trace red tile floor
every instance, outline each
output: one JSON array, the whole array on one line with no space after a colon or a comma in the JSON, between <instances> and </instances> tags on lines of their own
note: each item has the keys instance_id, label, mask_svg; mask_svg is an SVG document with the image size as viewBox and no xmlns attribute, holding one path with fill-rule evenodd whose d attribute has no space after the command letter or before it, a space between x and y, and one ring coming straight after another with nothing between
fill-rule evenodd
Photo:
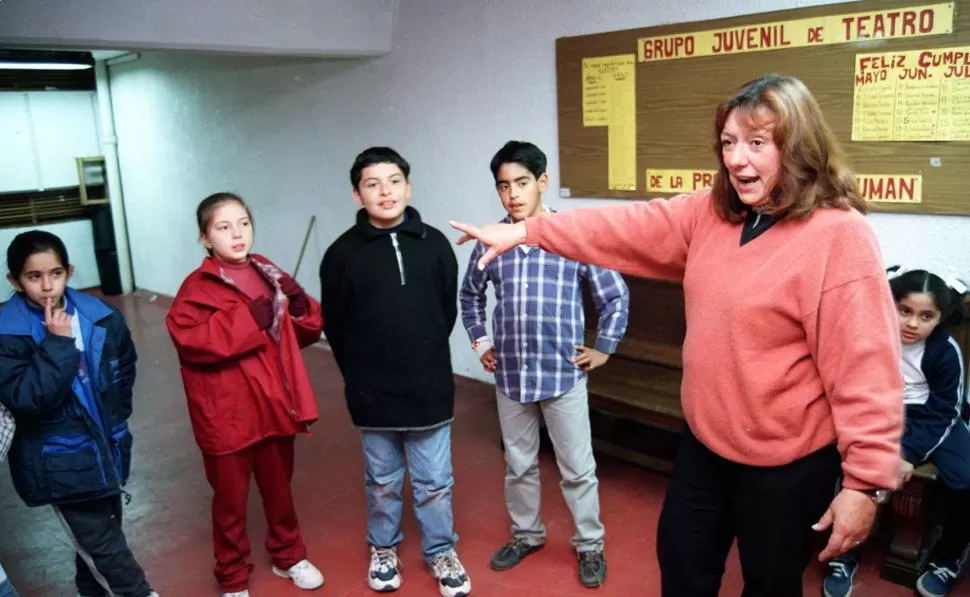
<instances>
[{"instance_id":1,"label":"red tile floor","mask_svg":"<svg viewBox=\"0 0 970 597\"><path fill-rule=\"evenodd\" d=\"M602 514L607 530L608 580L597 593L583 588L575 578L575 560L569 542L573 524L558 489L558 474L552 453L541 454L544 518L549 530L549 544L517 568L500 574L487 568L491 553L508 538L508 525L503 502L503 461L490 385L459 378L453 450L455 477L454 503L460 555L472 578L474 595L490 597L565 597L587 595L657 596L659 574L655 553L655 527L668 478L603 456L599 462ZM126 510L127 537L151 582L162 597L202 597L219 595L213 578L209 520L210 492L190 429L175 355L163 322L165 305L141 295L115 300L127 316L140 356L133 427L136 440L135 459L129 490L134 498ZM294 488L301 525L311 556L326 576L326 585L314 594L338 597L371 594L365 583L368 554L364 541L366 504L363 496L361 450L343 403L341 379L329 352L322 348L309 348L304 355L317 392L321 418L311 437L299 437ZM69 543L49 508L27 509L15 496L5 469L0 476L0 559L24 597L72 597L74 558ZM250 587L253 597L285 597L309 594L272 575L262 544L265 527L256 490L251 493L250 524L255 568ZM407 504L401 553L405 578L399 596L431 596L439 594L421 561L417 528ZM913 592L878 579L878 549L873 549L857 579L856 597L909 596ZM721 596L739 596L741 583L736 554L730 556ZM806 596L819 595L820 566L812 565L805 577ZM954 593L970 596L970 582Z\"/></svg>"}]
</instances>

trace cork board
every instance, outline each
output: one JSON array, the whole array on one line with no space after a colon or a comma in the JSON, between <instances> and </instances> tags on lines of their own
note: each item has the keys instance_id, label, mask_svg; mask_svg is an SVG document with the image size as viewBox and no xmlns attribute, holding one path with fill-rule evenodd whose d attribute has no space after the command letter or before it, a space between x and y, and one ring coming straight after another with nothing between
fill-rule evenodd
<instances>
[{"instance_id":1,"label":"cork board","mask_svg":"<svg viewBox=\"0 0 970 597\"><path fill-rule=\"evenodd\" d=\"M557 39L556 46L561 197L640 199L667 196L708 185L717 163L712 149L715 106L745 81L771 72L801 78L819 102L874 211L970 215L970 0L922 3L891 0L866 1Z\"/></svg>"}]
</instances>

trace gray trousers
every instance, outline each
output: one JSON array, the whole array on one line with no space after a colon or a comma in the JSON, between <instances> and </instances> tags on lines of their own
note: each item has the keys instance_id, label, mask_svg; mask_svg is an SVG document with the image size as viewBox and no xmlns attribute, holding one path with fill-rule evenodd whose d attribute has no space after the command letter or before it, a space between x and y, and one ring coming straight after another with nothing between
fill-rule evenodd
<instances>
[{"instance_id":1,"label":"gray trousers","mask_svg":"<svg viewBox=\"0 0 970 597\"><path fill-rule=\"evenodd\" d=\"M595 461L592 450L588 402L587 383L585 378L565 394L535 403L523 404L497 391L497 405L506 458L505 492L508 511L511 519L513 536L533 545L543 544L546 539L546 530L540 519L540 483L538 461L540 416L544 420L554 448L561 475L560 486L577 530L571 541L578 552L602 550L605 531L601 521Z\"/></svg>"}]
</instances>

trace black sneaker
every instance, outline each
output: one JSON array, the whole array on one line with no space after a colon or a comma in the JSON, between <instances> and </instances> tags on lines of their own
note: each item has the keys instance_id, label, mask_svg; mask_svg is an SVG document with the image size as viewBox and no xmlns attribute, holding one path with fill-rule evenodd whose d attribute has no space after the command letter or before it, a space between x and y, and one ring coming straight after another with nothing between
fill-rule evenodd
<instances>
[{"instance_id":1,"label":"black sneaker","mask_svg":"<svg viewBox=\"0 0 970 597\"><path fill-rule=\"evenodd\" d=\"M580 581L586 588L598 588L602 586L605 580L607 572L607 565L602 550L579 552L578 559L579 557L578 573Z\"/></svg>"},{"instance_id":2,"label":"black sneaker","mask_svg":"<svg viewBox=\"0 0 970 597\"><path fill-rule=\"evenodd\" d=\"M544 544L532 544L526 543L522 538L514 538L501 547L493 556L491 560L491 568L497 571L501 571L509 569L517 565L523 559L527 556L542 548Z\"/></svg>"}]
</instances>

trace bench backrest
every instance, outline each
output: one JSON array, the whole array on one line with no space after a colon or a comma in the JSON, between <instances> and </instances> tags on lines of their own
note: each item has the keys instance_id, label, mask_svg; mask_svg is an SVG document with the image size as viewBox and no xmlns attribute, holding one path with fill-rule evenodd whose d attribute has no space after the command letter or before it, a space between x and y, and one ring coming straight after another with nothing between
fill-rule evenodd
<instances>
[{"instance_id":1,"label":"bench backrest","mask_svg":"<svg viewBox=\"0 0 970 597\"><path fill-rule=\"evenodd\" d=\"M686 331L683 288L680 283L623 276L630 289L630 314L627 332L617 350L617 355L629 359L669 367L681 368L681 350ZM965 372L970 364L970 296L964 304L964 320L959 324L948 326L948 331L962 348ZM587 340L595 339L598 318L590 295L587 288L584 292L585 325Z\"/></svg>"}]
</instances>

